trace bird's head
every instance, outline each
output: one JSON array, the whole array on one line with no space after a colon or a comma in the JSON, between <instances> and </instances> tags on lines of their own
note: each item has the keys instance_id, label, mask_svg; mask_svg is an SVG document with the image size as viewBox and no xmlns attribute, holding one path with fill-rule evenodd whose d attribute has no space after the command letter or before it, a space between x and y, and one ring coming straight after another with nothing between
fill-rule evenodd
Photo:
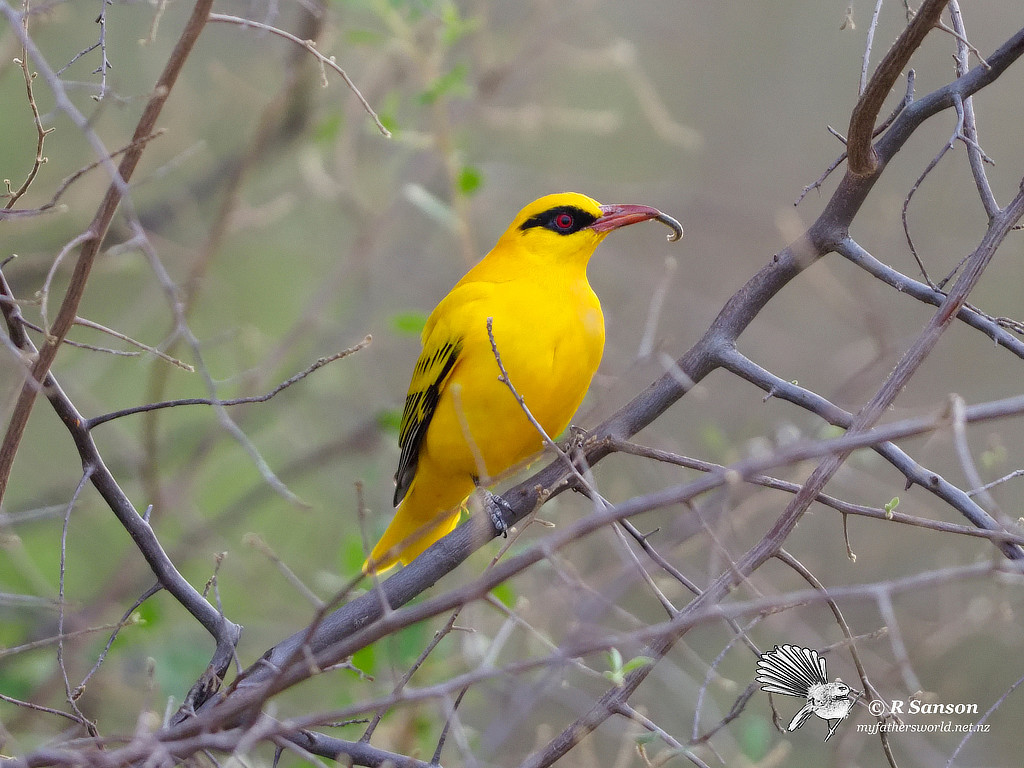
<instances>
[{"instance_id":1,"label":"bird's head","mask_svg":"<svg viewBox=\"0 0 1024 768\"><path fill-rule=\"evenodd\" d=\"M652 207L643 205L602 205L593 199L578 193L559 193L545 196L534 201L520 211L499 242L507 247L542 255L549 259L553 256L569 262L586 263L599 243L613 230L646 220L658 220L673 229L668 239L674 241L682 236L683 230L677 221Z\"/></svg>"}]
</instances>

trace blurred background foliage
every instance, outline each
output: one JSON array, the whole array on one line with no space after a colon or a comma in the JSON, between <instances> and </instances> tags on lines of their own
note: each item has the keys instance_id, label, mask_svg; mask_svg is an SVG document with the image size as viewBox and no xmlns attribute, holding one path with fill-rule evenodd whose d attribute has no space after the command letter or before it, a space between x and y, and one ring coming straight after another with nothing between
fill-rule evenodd
<instances>
[{"instance_id":1,"label":"blurred background foliage","mask_svg":"<svg viewBox=\"0 0 1024 768\"><path fill-rule=\"evenodd\" d=\"M322 369L267 402L230 410L269 466L302 503L277 494L209 407L184 407L114 420L93 433L107 463L140 510L152 505L152 522L175 563L197 587L211 579L220 552L216 598L245 631L238 653L244 665L308 621L314 609L267 554L271 552L322 599L355 574L364 554L355 483L361 482L372 540L388 520L397 453L395 427L426 314L470 264L485 252L523 204L546 192L573 189L607 202L645 202L678 217L687 229L682 244L667 246L660 228L635 227L608 240L591 265L591 279L606 308L608 343L602 369L576 423L593 426L657 376L700 335L734 289L815 218L832 185L792 203L843 149L825 126L844 132L856 95L871 4L839 2L448 2L444 0L307 0L295 3L223 2L215 8L290 31L338 60L393 135L385 139L338 76L296 45L258 29L211 22L183 72L133 182L133 204L177 292L219 398L261 394L317 359L374 336L369 348ZM887 289L834 256L815 264L765 310L741 341L743 351L773 371L855 410L873 391L932 311ZM0 591L32 600L0 603L0 647L53 637L62 519L81 473L77 453L57 419L40 403L31 421L0 516ZM902 599L896 610L920 680L941 701L978 702L984 710L1021 672L1003 663L1021 656L1020 594L966 584ZM180 698L209 660L211 641L167 594L142 605L79 703L106 733L132 731L139 710ZM98 49L68 65L61 80L109 150L124 146L191 4L116 2L106 9L107 94L99 101ZM66 572L69 671L80 680L103 647L111 625L154 580L132 543L91 489L85 489L69 520ZM638 438L641 442L723 463L825 430L816 420L718 371ZM606 533L572 546L563 562L580 580L571 590L544 565L506 586L498 598L537 630L513 632L500 659L534 655L590 623L632 628L622 616L578 613L593 589L603 591L644 621L660 619L657 603L640 589L616 593L618 555ZM805 520L787 547L828 584L862 582L994 556L991 546L851 520L855 564L846 558L839 519L820 510ZM200 361L176 331L170 300L142 249L117 224L91 278L81 314L195 365ZM68 346L54 372L82 413L94 415L158 400L210 395L202 378L147 354L129 358ZM533 677L477 686L462 709L462 720L495 764L512 764L606 686L602 676L568 670L535 711L494 718ZM974 402L1019 392L1019 362L963 327L955 327L901 398L892 418L932 411L953 391ZM933 275L940 278L974 246L986 223L961 151L950 156L923 182L908 210L911 232ZM37 296L60 248L87 226L108 180L96 169L69 187L52 214L0 223L5 273L22 300ZM951 113L927 123L887 172L855 225L855 237L884 262L916 276L899 218L914 179L953 133ZM280 698L280 712L325 710L388 691L437 629L424 624L359 653L352 670L325 675ZM719 625L692 632L645 686L642 703L652 718L685 741L707 667L729 638ZM1021 177L1022 72L1017 66L975 100L984 148L997 162L993 185L1004 201ZM31 167L35 135L11 29L0 26L0 174L17 186ZM805 733L786 741L772 731L767 700L759 694L716 744L728 765L761 760L820 766L823 746ZM40 78L34 92L47 128L46 163L19 208L43 205L63 179L96 159ZM839 496L876 507L902 495L900 510L949 520L950 513L869 454L857 454L829 488ZM52 68L61 68L98 39L96 1L35 3L30 32ZM699 512L734 554L761 537L786 498L740 488L707 499ZM425 686L477 664L507 617L496 606L474 605L422 670L414 683ZM0 655L0 693L59 708L64 697L51 643L35 651ZM420 704L389 713L373 740L393 751L431 755L443 717L440 705ZM971 300L988 312L1021 318L1020 239L1009 239ZM621 455L601 463L596 480L614 501L685 479L688 473ZM972 428L971 441L987 481L1016 469L1024 436L1018 422ZM827 646L840 638L826 610L819 607L761 624L758 641ZM973 764L1008 765L1019 758L1016 728L1024 709L1018 696L970 746ZM986 0L964 8L971 41L984 53L1001 44L1019 9L1012 0ZM722 715L753 675L754 659L737 648L708 691L704 724ZM10 753L44 742L63 725L0 702ZM919 94L952 78L949 39L933 33L915 60ZM622 726L606 726L569 756L569 764L613 764L601 754L630 755ZM918 459L958 484L964 480L947 437L909 443ZM679 551L701 582L721 564L700 536ZM635 521L670 544L684 521L677 508ZM902 6L890 4L876 36L875 60L905 24ZM757 586L771 593L803 586L792 572L769 567L758 573ZM11 359L0 358L3 416L8 417L20 382ZM869 635L883 623L873 605L849 607L854 632ZM546 520L574 519L587 505L565 495L542 510ZM843 739L844 752L877 764L877 741L862 736ZM887 639L864 643L880 680L893 663ZM479 572L497 549L492 544L450 578L455 583ZM81 327L75 341L126 350L131 346ZM1017 483L993 491L1006 512L1018 516ZM72 260L55 269L49 306L56 307ZM651 296L667 289L663 313L649 325ZM852 667L837 658L829 673L853 680ZM515 545L517 549L544 532L535 525ZM946 754L960 739L935 738Z\"/></svg>"}]
</instances>

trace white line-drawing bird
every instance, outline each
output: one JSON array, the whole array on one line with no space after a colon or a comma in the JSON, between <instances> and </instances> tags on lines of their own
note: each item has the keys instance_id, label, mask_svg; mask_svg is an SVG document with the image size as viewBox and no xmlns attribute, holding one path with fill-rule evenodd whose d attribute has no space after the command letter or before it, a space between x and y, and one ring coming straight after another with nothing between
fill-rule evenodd
<instances>
[{"instance_id":1,"label":"white line-drawing bird","mask_svg":"<svg viewBox=\"0 0 1024 768\"><path fill-rule=\"evenodd\" d=\"M783 645L761 654L757 665L758 675L756 679L766 692L802 698L807 702L790 721L787 730L791 732L800 727L811 714L825 720L829 727L829 731L824 740L828 741L838 726L848 715L860 694L838 678L830 684L826 675L826 662L816 650L789 645Z\"/></svg>"}]
</instances>

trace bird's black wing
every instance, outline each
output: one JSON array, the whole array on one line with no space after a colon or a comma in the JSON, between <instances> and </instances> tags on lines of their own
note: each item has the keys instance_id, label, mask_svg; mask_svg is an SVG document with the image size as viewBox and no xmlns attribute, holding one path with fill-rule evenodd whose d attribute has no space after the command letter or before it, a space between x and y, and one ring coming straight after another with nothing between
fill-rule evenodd
<instances>
[{"instance_id":1,"label":"bird's black wing","mask_svg":"<svg viewBox=\"0 0 1024 768\"><path fill-rule=\"evenodd\" d=\"M401 453L395 478L396 486L393 503L396 507L407 493L416 472L419 455L428 427L435 411L442 391L462 351L462 339L450 338L436 340L431 336L416 364L406 399L399 431L399 445Z\"/></svg>"},{"instance_id":2,"label":"bird's black wing","mask_svg":"<svg viewBox=\"0 0 1024 768\"><path fill-rule=\"evenodd\" d=\"M812 684L826 684L826 661L814 650L788 645L777 646L771 651L761 654L757 665L758 675L756 680L762 684L762 690L772 693L806 698Z\"/></svg>"}]
</instances>

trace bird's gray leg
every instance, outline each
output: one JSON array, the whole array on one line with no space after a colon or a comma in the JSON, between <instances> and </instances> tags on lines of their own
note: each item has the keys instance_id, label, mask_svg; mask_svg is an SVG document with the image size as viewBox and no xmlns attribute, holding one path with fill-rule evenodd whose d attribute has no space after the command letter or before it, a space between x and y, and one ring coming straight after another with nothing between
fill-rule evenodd
<instances>
[{"instance_id":1,"label":"bird's gray leg","mask_svg":"<svg viewBox=\"0 0 1024 768\"><path fill-rule=\"evenodd\" d=\"M506 518L510 519L514 518L515 513L511 506L501 497L484 488L480 488L484 498L486 508L494 529L496 533L500 533L503 538L507 538L509 525L506 521Z\"/></svg>"}]
</instances>

